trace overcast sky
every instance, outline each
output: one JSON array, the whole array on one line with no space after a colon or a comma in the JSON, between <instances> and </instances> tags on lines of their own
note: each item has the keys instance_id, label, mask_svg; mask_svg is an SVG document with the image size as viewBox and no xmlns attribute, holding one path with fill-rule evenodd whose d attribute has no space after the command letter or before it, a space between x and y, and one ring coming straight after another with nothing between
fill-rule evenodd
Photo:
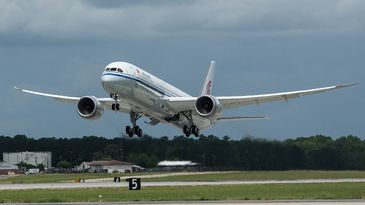
<instances>
[{"instance_id":1,"label":"overcast sky","mask_svg":"<svg viewBox=\"0 0 365 205\"><path fill-rule=\"evenodd\" d=\"M198 95L210 61L216 60L216 74L213 95L239 95L258 94L312 88L342 83L360 82L357 86L332 92L304 97L290 101L246 107L228 111L224 115L270 116L272 120L258 121L248 121L219 124L203 133L221 136L228 135L237 140L247 135L279 140L288 138L321 134L337 137L350 134L364 137L365 95L365 1L359 0L235 0L139 1L96 1L33 1L1 0L0 5L0 80L0 135L25 134L32 137L78 137L90 135L117 137L124 133L124 127L129 124L129 116L125 114L106 112L101 119L94 121L82 120L76 112L75 106L60 103L54 100L17 92L13 86L51 93L75 96L94 95L101 98L107 96L100 84L100 76L105 66L112 61L126 61L141 67L192 95ZM182 135L181 131L166 125L151 127L140 121L145 133L155 136L169 136Z\"/></svg>"}]
</instances>

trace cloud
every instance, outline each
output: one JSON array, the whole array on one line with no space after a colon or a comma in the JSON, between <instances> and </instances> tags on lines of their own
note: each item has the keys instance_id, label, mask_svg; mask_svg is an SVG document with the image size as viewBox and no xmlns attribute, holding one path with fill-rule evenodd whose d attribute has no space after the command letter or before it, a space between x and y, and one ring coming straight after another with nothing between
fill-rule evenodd
<instances>
[{"instance_id":1,"label":"cloud","mask_svg":"<svg viewBox=\"0 0 365 205\"><path fill-rule=\"evenodd\" d=\"M173 3L166 1L158 1L153 4L149 1L95 1L46 1L42 0L28 1L9 1L0 1L0 36L6 36L17 35L24 38L40 37L54 39L103 39L143 38L192 35L209 35L214 31L216 35L286 35L314 33L363 33L364 29L365 9L365 2L360 0L324 0L320 1L316 0L295 1L287 0L233 0L229 1L217 0L177 1Z\"/></svg>"}]
</instances>

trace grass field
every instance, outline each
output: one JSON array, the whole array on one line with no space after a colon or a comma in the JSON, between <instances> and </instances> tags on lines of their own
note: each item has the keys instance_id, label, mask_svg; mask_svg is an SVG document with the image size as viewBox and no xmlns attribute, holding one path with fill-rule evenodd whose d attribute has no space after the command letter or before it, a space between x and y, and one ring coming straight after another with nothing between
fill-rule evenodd
<instances>
[{"instance_id":1,"label":"grass field","mask_svg":"<svg viewBox=\"0 0 365 205\"><path fill-rule=\"evenodd\" d=\"M255 180L285 180L308 179L332 179L355 178L365 178L365 171L317 171L302 170L298 171L248 171L230 172L212 173L191 175L179 176L173 176L154 178L149 178L143 180L145 181L223 181L236 180L240 181Z\"/></svg>"},{"instance_id":2,"label":"grass field","mask_svg":"<svg viewBox=\"0 0 365 205\"><path fill-rule=\"evenodd\" d=\"M141 191L130 191L125 188L100 188L78 189L46 190L34 190L0 191L0 203L19 202L85 202L89 201L96 202L100 200L98 195L102 195L102 201L174 201L197 200L273 200L328 199L365 199L365 183L325 183L321 184L280 184L258 185L230 185L208 186L156 187L143 187ZM147 176L143 181L217 181L236 180L240 181L245 180L283 180L306 179L328 179L351 178L365 178L365 172L361 171L242 171L238 172L196 173L179 176L168 176L148 179L148 175L157 175L162 173L139 173L136 175L142 175ZM0 180L0 183L45 183L71 181L77 178L89 179L104 178L111 178L115 176L130 176L135 174L88 174L50 174L28 175L18 176Z\"/></svg>"},{"instance_id":3,"label":"grass field","mask_svg":"<svg viewBox=\"0 0 365 205\"><path fill-rule=\"evenodd\" d=\"M102 201L169 201L212 200L290 200L294 199L298 200L303 199L365 199L365 183L332 183L330 184L283 184L261 185L242 185L220 186L205 186L183 187L148 187L144 188L140 191L128 191L127 188L108 188L86 189L47 190L32 190L10 191L0 191L0 203L23 202L32 202L36 203L43 202L95 202L99 201L99 195L102 195Z\"/></svg>"},{"instance_id":4,"label":"grass field","mask_svg":"<svg viewBox=\"0 0 365 205\"><path fill-rule=\"evenodd\" d=\"M143 181L216 181L237 180L241 181L250 180L284 180L307 179L328 179L351 178L365 178L365 171L239 171L235 172L225 172L197 174L185 173L188 175L170 176L150 178L145 177ZM78 178L85 179L112 178L115 176L124 176L147 175L149 176L163 174L167 173L144 173L122 174L102 174L84 173L82 174L48 174L26 175L17 176L4 179L0 179L0 184L21 183L54 183L74 180Z\"/></svg>"}]
</instances>

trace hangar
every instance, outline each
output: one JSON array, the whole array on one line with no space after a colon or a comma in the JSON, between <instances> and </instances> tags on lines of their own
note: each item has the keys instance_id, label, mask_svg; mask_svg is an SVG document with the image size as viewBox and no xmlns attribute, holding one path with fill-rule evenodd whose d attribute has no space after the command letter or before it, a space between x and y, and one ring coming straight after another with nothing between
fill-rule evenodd
<instances>
[{"instance_id":1,"label":"hangar","mask_svg":"<svg viewBox=\"0 0 365 205\"><path fill-rule=\"evenodd\" d=\"M21 162L22 162L36 166L39 164L43 164L45 168L50 168L52 165L52 152L31 152L25 151L27 152L4 152L3 155L3 161L9 164L15 165L20 163Z\"/></svg>"},{"instance_id":2,"label":"hangar","mask_svg":"<svg viewBox=\"0 0 365 205\"><path fill-rule=\"evenodd\" d=\"M9 164L4 162L0 162L0 175L8 175L21 174L21 170L18 169L18 166Z\"/></svg>"},{"instance_id":3,"label":"hangar","mask_svg":"<svg viewBox=\"0 0 365 205\"><path fill-rule=\"evenodd\" d=\"M138 171L142 171L145 169L127 162L115 160L103 160L101 161L82 162L77 168L78 171L83 171L88 170L92 172L96 172L98 173L102 172L113 173L121 173Z\"/></svg>"}]
</instances>

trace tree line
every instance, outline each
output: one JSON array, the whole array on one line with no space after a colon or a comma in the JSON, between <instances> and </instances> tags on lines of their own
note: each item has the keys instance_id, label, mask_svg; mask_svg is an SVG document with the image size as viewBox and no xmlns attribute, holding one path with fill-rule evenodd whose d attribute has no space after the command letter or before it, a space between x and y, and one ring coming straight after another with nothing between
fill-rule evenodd
<instances>
[{"instance_id":1,"label":"tree line","mask_svg":"<svg viewBox=\"0 0 365 205\"><path fill-rule=\"evenodd\" d=\"M302 169L325 170L365 170L365 141L356 136L349 135L335 139L328 136L319 135L307 137L302 137L280 141L247 137L240 140L234 140L227 136L221 138L211 135L207 136L202 135L198 138L187 138L183 136L177 136L171 139L167 137L156 138L146 135L141 138L115 138L111 139L94 136L85 136L81 138L43 138L37 139L28 137L24 135L17 135L13 137L0 136L0 152L37 151L52 151L52 166L67 163L71 166L78 165L85 161L113 159L127 161L148 168L155 167L160 160L189 160L200 163L203 168L220 170L229 169L252 170L279 170ZM3 156L0 155L0 162Z\"/></svg>"}]
</instances>

